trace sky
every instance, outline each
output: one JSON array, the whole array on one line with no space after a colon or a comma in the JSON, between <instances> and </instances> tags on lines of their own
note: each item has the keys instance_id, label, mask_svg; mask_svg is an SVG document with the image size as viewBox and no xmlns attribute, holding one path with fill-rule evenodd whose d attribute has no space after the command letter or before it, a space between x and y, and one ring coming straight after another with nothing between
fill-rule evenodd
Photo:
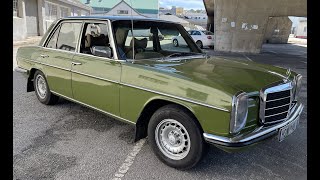
<instances>
[{"instance_id":1,"label":"sky","mask_svg":"<svg viewBox=\"0 0 320 180\"><path fill-rule=\"evenodd\" d=\"M183 7L183 8L188 10L192 9L196 10L197 9L205 9L204 5L203 0L159 0L160 7L162 7L171 9L171 6Z\"/></svg>"}]
</instances>

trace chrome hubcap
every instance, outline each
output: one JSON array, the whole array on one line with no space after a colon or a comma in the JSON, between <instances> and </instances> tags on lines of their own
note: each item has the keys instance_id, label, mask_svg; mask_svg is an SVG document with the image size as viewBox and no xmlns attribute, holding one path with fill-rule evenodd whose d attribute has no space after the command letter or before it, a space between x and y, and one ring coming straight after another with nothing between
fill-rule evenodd
<instances>
[{"instance_id":1,"label":"chrome hubcap","mask_svg":"<svg viewBox=\"0 0 320 180\"><path fill-rule=\"evenodd\" d=\"M177 46L178 42L177 44L177 40L174 40L174 45Z\"/></svg>"},{"instance_id":2,"label":"chrome hubcap","mask_svg":"<svg viewBox=\"0 0 320 180\"><path fill-rule=\"evenodd\" d=\"M43 76L41 75L37 75L36 80L36 89L38 94L41 99L44 99L46 95L47 91L47 88L45 80Z\"/></svg>"},{"instance_id":3,"label":"chrome hubcap","mask_svg":"<svg viewBox=\"0 0 320 180\"><path fill-rule=\"evenodd\" d=\"M183 125L177 121L173 119L163 119L157 126L155 132L155 137L157 145L161 152L166 156L171 159L178 160L182 159L187 156L190 150L190 138L188 133Z\"/></svg>"}]
</instances>

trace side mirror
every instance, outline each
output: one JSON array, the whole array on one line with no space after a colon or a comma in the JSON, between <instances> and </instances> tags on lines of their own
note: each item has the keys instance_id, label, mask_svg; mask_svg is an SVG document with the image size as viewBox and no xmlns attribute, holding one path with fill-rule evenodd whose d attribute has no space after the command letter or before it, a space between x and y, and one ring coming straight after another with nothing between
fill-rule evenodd
<instances>
[{"instance_id":1,"label":"side mirror","mask_svg":"<svg viewBox=\"0 0 320 180\"><path fill-rule=\"evenodd\" d=\"M91 53L95 56L110 58L114 57L113 56L112 52L112 48L111 47L103 46L92 46L91 49Z\"/></svg>"}]
</instances>

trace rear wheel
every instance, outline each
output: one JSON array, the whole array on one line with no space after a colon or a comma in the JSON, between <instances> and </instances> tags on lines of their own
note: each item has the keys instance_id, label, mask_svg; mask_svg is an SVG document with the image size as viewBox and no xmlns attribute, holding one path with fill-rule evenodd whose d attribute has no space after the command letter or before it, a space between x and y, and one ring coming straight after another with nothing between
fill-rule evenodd
<instances>
[{"instance_id":1,"label":"rear wheel","mask_svg":"<svg viewBox=\"0 0 320 180\"><path fill-rule=\"evenodd\" d=\"M173 45L176 47L180 46L179 45L178 40L176 39L173 40Z\"/></svg>"},{"instance_id":2,"label":"rear wheel","mask_svg":"<svg viewBox=\"0 0 320 180\"><path fill-rule=\"evenodd\" d=\"M48 105L52 105L56 103L58 101L59 97L51 93L46 80L45 76L40 70L36 71L34 75L34 79L33 83L36 95L39 101L44 104Z\"/></svg>"},{"instance_id":3,"label":"rear wheel","mask_svg":"<svg viewBox=\"0 0 320 180\"><path fill-rule=\"evenodd\" d=\"M199 39L196 43L198 46L199 47L202 49L203 48L203 44Z\"/></svg>"},{"instance_id":4,"label":"rear wheel","mask_svg":"<svg viewBox=\"0 0 320 180\"><path fill-rule=\"evenodd\" d=\"M205 145L202 135L201 131L198 127L195 120L189 112L179 106L175 105L167 105L157 110L151 118L148 127L148 134L150 143L153 150L157 157L163 162L169 166L179 169L187 169L191 168L197 164L201 159L204 153Z\"/></svg>"}]
</instances>

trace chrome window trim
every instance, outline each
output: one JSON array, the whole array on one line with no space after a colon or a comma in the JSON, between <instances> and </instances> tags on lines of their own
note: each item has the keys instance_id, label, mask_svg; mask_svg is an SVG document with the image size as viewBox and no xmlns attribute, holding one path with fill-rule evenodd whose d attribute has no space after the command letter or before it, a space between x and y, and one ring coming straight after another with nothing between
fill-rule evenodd
<instances>
[{"instance_id":1,"label":"chrome window trim","mask_svg":"<svg viewBox=\"0 0 320 180\"><path fill-rule=\"evenodd\" d=\"M269 101L266 101L267 94L271 93L284 91L286 90L290 90L290 103L288 112L286 118L281 120L282 122L290 116L290 111L292 107L293 93L292 91L293 89L292 81L285 83L283 81L279 81L274 83L273 83L265 87L260 90L260 101L259 118L261 123L264 124L272 124L276 122L279 122L280 120L275 121L271 122L265 122L265 118L266 102L270 102L273 100ZM285 98L281 98L279 99L283 99ZM288 98L287 96L286 98ZM279 100L278 98L277 100ZM270 117L269 115L268 117Z\"/></svg>"},{"instance_id":2,"label":"chrome window trim","mask_svg":"<svg viewBox=\"0 0 320 180\"><path fill-rule=\"evenodd\" d=\"M53 30L54 32L50 32L46 37L43 38L45 38L41 45L38 46L45 47L48 40L52 35L53 33L54 35L55 30L56 31L58 25L59 27L60 23L63 19L59 18L61 19L57 19L56 23L53 28Z\"/></svg>"},{"instance_id":3,"label":"chrome window trim","mask_svg":"<svg viewBox=\"0 0 320 180\"><path fill-rule=\"evenodd\" d=\"M42 47L49 49L55 49L53 48L48 48L46 47L48 42L49 42L56 31L59 27L59 25L61 29L62 24L65 23L81 23L81 27L80 34L81 37L81 33L83 29L83 20L79 19L80 20L65 20L61 19L59 20L58 20L54 28L53 32L50 32L50 33L46 38L42 45ZM71 51L63 50L61 51L68 52L73 52L73 53L77 52L78 44L79 44L79 40L80 40L78 36L78 42L75 48L75 51ZM62 49L58 49L56 50L60 50ZM60 35L60 32L59 33ZM58 37L59 39L59 36Z\"/></svg>"},{"instance_id":4,"label":"chrome window trim","mask_svg":"<svg viewBox=\"0 0 320 180\"><path fill-rule=\"evenodd\" d=\"M87 23L96 23L105 24L108 28L108 34L109 42L113 52L113 58L105 58L108 59L112 59L114 61L122 61L124 60L119 60L118 57L117 50L116 52L114 40L113 33L111 25L111 21L108 19L101 20L97 19L98 20L93 19L89 19L89 20L84 19L82 20L83 22L82 30L78 44L79 49L75 52L78 54L82 54L84 53L80 53L80 48L82 35L84 28L84 24ZM95 56L91 55L94 57L98 57L99 56ZM99 58L103 58L105 57L101 57ZM87 55L89 55L88 53Z\"/></svg>"},{"instance_id":5,"label":"chrome window trim","mask_svg":"<svg viewBox=\"0 0 320 180\"><path fill-rule=\"evenodd\" d=\"M54 91L50 91L54 94L62 97L69 100L80 104L86 106L90 108L106 114L115 118L123 121L126 122L130 123L135 125L136 123L121 117L105 111L100 109L87 104L82 102L69 97L65 96Z\"/></svg>"},{"instance_id":6,"label":"chrome window trim","mask_svg":"<svg viewBox=\"0 0 320 180\"><path fill-rule=\"evenodd\" d=\"M56 49L44 47L40 46L42 47L39 47L46 50L55 51L66 53L69 53L73 55L76 53L72 51L68 51L60 49Z\"/></svg>"}]
</instances>

